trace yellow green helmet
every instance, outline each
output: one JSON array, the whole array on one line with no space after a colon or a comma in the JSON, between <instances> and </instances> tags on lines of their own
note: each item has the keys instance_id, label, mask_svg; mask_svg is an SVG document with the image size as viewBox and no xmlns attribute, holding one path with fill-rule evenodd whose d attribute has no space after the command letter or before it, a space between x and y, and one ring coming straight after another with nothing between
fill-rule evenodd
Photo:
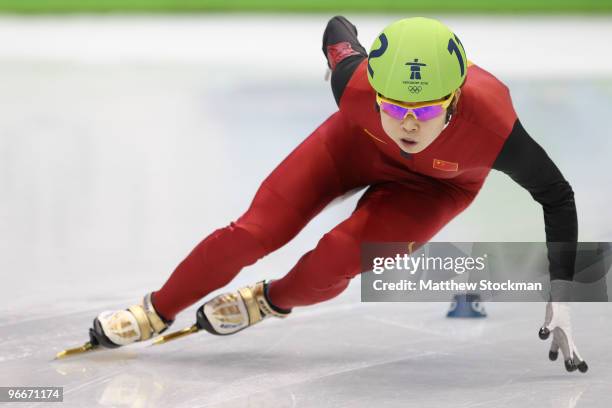
<instances>
[{"instance_id":1,"label":"yellow green helmet","mask_svg":"<svg viewBox=\"0 0 612 408\"><path fill-rule=\"evenodd\" d=\"M467 58L463 47L459 39L447 26L436 20L422 17L414 17L396 21L385 28L372 45L368 58L368 79L372 87L379 93L388 98L409 103L430 101L444 98L463 84L467 73Z\"/></svg>"}]
</instances>

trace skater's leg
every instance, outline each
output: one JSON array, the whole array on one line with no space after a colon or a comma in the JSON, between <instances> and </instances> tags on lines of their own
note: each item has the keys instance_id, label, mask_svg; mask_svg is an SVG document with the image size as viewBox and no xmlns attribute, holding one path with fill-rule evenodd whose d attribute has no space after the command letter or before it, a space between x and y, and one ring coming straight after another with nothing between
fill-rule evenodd
<instances>
[{"instance_id":1,"label":"skater's leg","mask_svg":"<svg viewBox=\"0 0 612 408\"><path fill-rule=\"evenodd\" d=\"M360 272L360 247L362 242L384 241L399 241L425 243L470 203L474 196L448 187L441 183L432 181L420 183L407 183L393 182L372 187L363 196L353 214L322 238L314 249L304 255L287 275L281 279L272 281L269 286L269 299L274 305L285 309L318 303L335 297L347 287L351 279Z\"/></svg>"},{"instance_id":2,"label":"skater's leg","mask_svg":"<svg viewBox=\"0 0 612 408\"><path fill-rule=\"evenodd\" d=\"M318 213L333 199L360 184L359 172L344 170L337 152L348 151L352 128L339 112L332 116L317 129L284 160L263 182L247 212L228 226L217 230L197 245L186 259L182 261L161 289L154 293L153 302L159 313L168 319L174 319L175 315L211 292L228 284L244 266L249 265L288 242Z\"/></svg>"}]
</instances>

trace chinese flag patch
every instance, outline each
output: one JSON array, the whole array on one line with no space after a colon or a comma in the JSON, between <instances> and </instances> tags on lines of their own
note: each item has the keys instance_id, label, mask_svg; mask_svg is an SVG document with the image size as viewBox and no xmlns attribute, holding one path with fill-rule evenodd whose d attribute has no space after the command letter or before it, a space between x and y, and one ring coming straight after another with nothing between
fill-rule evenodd
<instances>
[{"instance_id":1,"label":"chinese flag patch","mask_svg":"<svg viewBox=\"0 0 612 408\"><path fill-rule=\"evenodd\" d=\"M433 168L444 171L455 172L453 171L458 171L458 163L450 162L438 159L433 159Z\"/></svg>"}]
</instances>

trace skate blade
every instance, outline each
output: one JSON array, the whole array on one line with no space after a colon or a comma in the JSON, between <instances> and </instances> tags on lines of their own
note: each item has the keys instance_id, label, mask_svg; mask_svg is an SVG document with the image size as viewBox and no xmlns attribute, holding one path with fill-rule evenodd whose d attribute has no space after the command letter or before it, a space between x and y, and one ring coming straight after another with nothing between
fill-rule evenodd
<instances>
[{"instance_id":1,"label":"skate blade","mask_svg":"<svg viewBox=\"0 0 612 408\"><path fill-rule=\"evenodd\" d=\"M64 350L56 354L55 360L56 359L61 359L70 356L84 353L92 351L98 348L95 346L90 342L87 342L82 346L74 348Z\"/></svg>"},{"instance_id":2,"label":"skate blade","mask_svg":"<svg viewBox=\"0 0 612 408\"><path fill-rule=\"evenodd\" d=\"M195 323L193 326L156 338L151 345L157 345L164 344L170 341L198 332L201 329Z\"/></svg>"}]
</instances>

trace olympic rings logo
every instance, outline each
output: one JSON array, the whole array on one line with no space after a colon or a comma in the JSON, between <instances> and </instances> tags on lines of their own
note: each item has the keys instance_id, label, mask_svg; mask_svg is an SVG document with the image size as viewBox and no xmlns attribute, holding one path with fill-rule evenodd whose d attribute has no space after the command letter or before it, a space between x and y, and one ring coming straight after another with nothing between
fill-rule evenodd
<instances>
[{"instance_id":1,"label":"olympic rings logo","mask_svg":"<svg viewBox=\"0 0 612 408\"><path fill-rule=\"evenodd\" d=\"M420 93L422 90L422 86L408 86L408 90L409 92L414 94L415 93Z\"/></svg>"}]
</instances>

